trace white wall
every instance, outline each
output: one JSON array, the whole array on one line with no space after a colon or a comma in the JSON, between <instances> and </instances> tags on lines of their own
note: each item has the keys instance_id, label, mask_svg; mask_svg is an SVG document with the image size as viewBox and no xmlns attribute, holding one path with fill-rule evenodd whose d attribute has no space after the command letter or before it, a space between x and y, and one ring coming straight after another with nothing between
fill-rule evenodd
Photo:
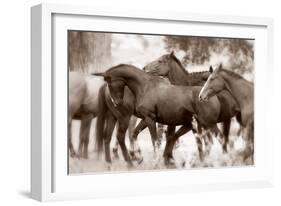
<instances>
[{"instance_id":1,"label":"white wall","mask_svg":"<svg viewBox=\"0 0 281 206\"><path fill-rule=\"evenodd\" d=\"M33 205L38 203L27 198L29 189L30 156L30 107L29 109L30 87L30 18L29 7L41 2L34 0L25 1L21 0L1 1L1 6L0 19L2 28L0 34L0 63L1 115L0 121L1 154L0 201L5 201L1 205L21 204L28 205ZM131 8L143 10L176 11L197 13L260 16L272 17L275 21L274 36L275 36L274 45L275 69L280 68L276 75L275 83L276 87L280 88L280 74L281 66L279 61L281 53L278 49L281 45L281 17L279 1L262 0L258 1L234 0L229 1L223 0L216 0L208 1L194 0L190 1L186 0L154 0L140 0L136 1L130 0L62 0L54 1L48 2L94 5ZM211 204L222 205L259 204L275 205L280 204L281 185L280 184L280 156L280 137L280 133L277 129L278 125L273 123L272 129L276 131L275 151L276 155L275 161L276 187L272 189L257 189L236 191L186 194L158 196L135 197L104 200L93 200L80 202L86 205L143 205L147 204L168 205L207 205ZM276 117L272 117L272 122L279 122L280 109L276 107ZM64 205L76 205L81 203L73 202L67 203L58 203ZM276 105L280 105L280 94L276 100Z\"/></svg>"}]
</instances>

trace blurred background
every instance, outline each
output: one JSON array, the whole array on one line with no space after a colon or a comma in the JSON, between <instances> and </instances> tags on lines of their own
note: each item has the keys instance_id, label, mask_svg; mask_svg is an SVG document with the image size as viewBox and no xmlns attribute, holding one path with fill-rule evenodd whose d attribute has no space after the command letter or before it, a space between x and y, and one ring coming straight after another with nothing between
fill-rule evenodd
<instances>
[{"instance_id":1,"label":"blurred background","mask_svg":"<svg viewBox=\"0 0 281 206\"><path fill-rule=\"evenodd\" d=\"M209 69L209 65L215 66L221 63L227 68L236 72L242 75L248 79L253 81L254 59L254 40L222 38L195 37L187 36L171 36L149 35L127 34L69 31L68 35L69 55L69 67L70 71L77 70L87 73L94 72L101 72L106 70L110 67L122 63L129 63L141 68L148 63L165 54L173 50L178 58L179 58L188 71L193 72Z\"/></svg>"}]
</instances>

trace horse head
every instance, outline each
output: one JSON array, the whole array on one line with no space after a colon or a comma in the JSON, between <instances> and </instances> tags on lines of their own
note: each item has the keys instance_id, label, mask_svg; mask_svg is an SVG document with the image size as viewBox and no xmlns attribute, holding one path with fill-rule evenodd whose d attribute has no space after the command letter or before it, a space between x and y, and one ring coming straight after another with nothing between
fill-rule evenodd
<instances>
[{"instance_id":1,"label":"horse head","mask_svg":"<svg viewBox=\"0 0 281 206\"><path fill-rule=\"evenodd\" d=\"M167 76L170 70L170 61L172 58L176 58L173 51L169 54L166 54L160 57L154 61L153 61L146 65L143 69L144 71L154 75L161 76Z\"/></svg>"},{"instance_id":2,"label":"horse head","mask_svg":"<svg viewBox=\"0 0 281 206\"><path fill-rule=\"evenodd\" d=\"M115 77L115 76L110 74L110 72L106 72L102 73L93 73L92 75L100 76L104 77L104 81L106 81L109 89L109 92L111 100L113 103L115 107L123 104L124 90L125 84L122 78Z\"/></svg>"},{"instance_id":3,"label":"horse head","mask_svg":"<svg viewBox=\"0 0 281 206\"><path fill-rule=\"evenodd\" d=\"M216 94L225 88L225 83L221 75L220 76L220 72L223 68L221 63L220 66L215 70L214 71L211 65L210 67L210 71L211 75L208 78L206 82L201 90L199 94L199 101L208 101L210 97L214 96Z\"/></svg>"}]
</instances>

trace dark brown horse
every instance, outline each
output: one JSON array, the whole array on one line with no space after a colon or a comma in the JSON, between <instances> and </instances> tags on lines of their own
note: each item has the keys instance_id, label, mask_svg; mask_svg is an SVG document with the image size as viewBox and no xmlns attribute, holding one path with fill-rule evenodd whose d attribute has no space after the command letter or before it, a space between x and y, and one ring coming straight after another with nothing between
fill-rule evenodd
<instances>
[{"instance_id":1,"label":"dark brown horse","mask_svg":"<svg viewBox=\"0 0 281 206\"><path fill-rule=\"evenodd\" d=\"M114 101L112 97L107 84L104 84L100 89L98 96L98 112L96 128L96 142L98 153L101 153L104 145L105 153L105 159L107 163L111 164L110 145L111 140L113 131L116 124L118 121L117 138L118 142L121 148L123 156L126 162L132 167L132 161L125 144L125 134L130 125L129 133L131 146L132 150L140 152L137 142L133 142L132 135L132 130L134 127L136 122L135 117L132 116L134 112L135 99L133 95L129 89L125 87L124 98L124 104L121 106L117 106ZM136 158L139 162L143 161L141 156L131 152L131 156ZM131 125L129 124L131 119Z\"/></svg>"},{"instance_id":2,"label":"dark brown horse","mask_svg":"<svg viewBox=\"0 0 281 206\"><path fill-rule=\"evenodd\" d=\"M137 118L134 116L135 110L135 96L128 87L125 87L123 105L117 105L112 97L109 89L108 84L104 84L100 89L98 96L98 111L96 129L96 142L98 153L101 153L104 145L105 151L105 159L107 163L111 164L110 145L111 140L114 127L118 123L117 137L117 141L121 148L125 160L131 167L132 163L132 160L136 160L140 164L143 159L140 148L137 141L137 137L138 133L142 131L146 126L145 122L141 121L135 129L136 122ZM127 148L125 144L125 134L128 129L130 144L130 148L129 155ZM117 145L115 142L115 147L112 149L116 157L118 153L117 150ZM159 136L157 140L161 140L163 131L161 131L159 124Z\"/></svg>"},{"instance_id":3,"label":"dark brown horse","mask_svg":"<svg viewBox=\"0 0 281 206\"><path fill-rule=\"evenodd\" d=\"M195 115L200 124L208 128L214 126L218 121L220 114L219 100L216 96L212 97L208 102L199 102L198 97L201 87L191 86L182 86L172 85L162 78L156 76L152 76L141 70L131 65L126 65L122 64L109 69L104 73L96 74L99 75L104 76L104 80L108 83L111 96L114 102L118 106L122 106L124 103L124 93L126 86L130 89L136 98L135 107L135 114L140 118L142 118L149 129L153 143L154 149L157 150L155 143L157 138L156 126L156 122L174 126L181 125L180 129L171 137L168 137L164 153L165 163L169 163L172 156L172 151L175 141L181 136L192 129L192 117Z\"/></svg>"},{"instance_id":4,"label":"dark brown horse","mask_svg":"<svg viewBox=\"0 0 281 206\"><path fill-rule=\"evenodd\" d=\"M167 77L171 83L175 85L194 86L203 86L206 81L211 73L208 71L190 73L185 69L181 63L174 54L174 52L162 56L156 60L150 63L144 67L144 71L148 72L155 75ZM220 107L220 116L217 121L223 123L223 135L224 139L223 146L223 151L227 152L227 148L229 132L231 120L232 117L239 114L239 110L238 106L233 98L227 90L223 90L216 94L221 104L217 106Z\"/></svg>"},{"instance_id":5,"label":"dark brown horse","mask_svg":"<svg viewBox=\"0 0 281 206\"><path fill-rule=\"evenodd\" d=\"M254 141L254 106L253 102L254 100L253 83L249 82L239 75L231 71L223 69L222 65L220 65L219 68L214 71L209 77L207 81L201 91L200 90L199 99L201 101L209 101L212 97L218 93L223 90L227 90L233 97L239 106L241 113L241 124L243 128L243 136L246 141L246 150L244 154L244 160L250 157L253 163Z\"/></svg>"}]
</instances>

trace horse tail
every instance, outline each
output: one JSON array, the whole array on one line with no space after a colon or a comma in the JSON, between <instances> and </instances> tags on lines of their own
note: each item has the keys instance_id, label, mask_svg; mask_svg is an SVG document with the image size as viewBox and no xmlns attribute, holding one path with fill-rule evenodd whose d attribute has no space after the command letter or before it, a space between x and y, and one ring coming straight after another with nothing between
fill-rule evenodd
<instances>
[{"instance_id":1,"label":"horse tail","mask_svg":"<svg viewBox=\"0 0 281 206\"><path fill-rule=\"evenodd\" d=\"M104 143L104 138L106 118L106 114L108 109L106 104L105 95L106 84L105 84L99 89L98 98L98 109L96 127L96 148L99 155L102 152Z\"/></svg>"}]
</instances>

